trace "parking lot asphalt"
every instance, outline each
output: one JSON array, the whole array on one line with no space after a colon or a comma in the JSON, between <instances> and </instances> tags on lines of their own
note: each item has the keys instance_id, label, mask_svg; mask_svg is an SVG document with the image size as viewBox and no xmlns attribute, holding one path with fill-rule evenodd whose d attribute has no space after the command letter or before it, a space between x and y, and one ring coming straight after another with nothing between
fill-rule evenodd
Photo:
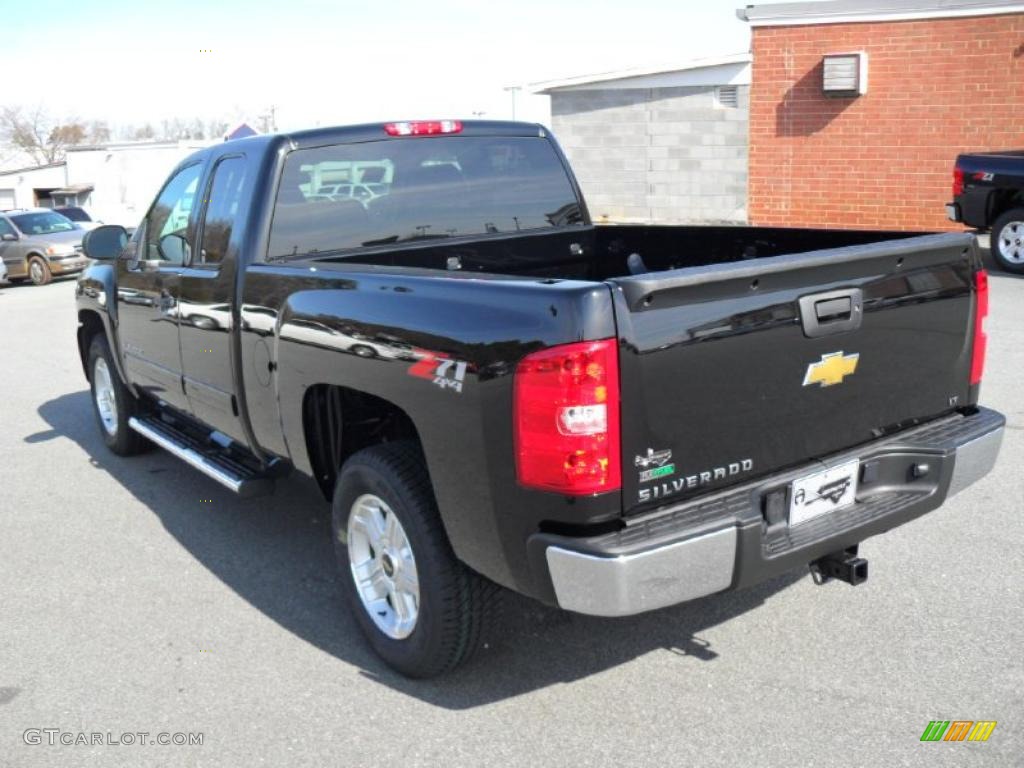
<instances>
[{"instance_id":1,"label":"parking lot asphalt","mask_svg":"<svg viewBox=\"0 0 1024 768\"><path fill-rule=\"evenodd\" d=\"M872 575L864 586L815 585L802 570L757 587L627 619L605 620L558 612L517 597L509 599L501 638L455 676L427 682L409 682L389 671L369 652L343 602L330 550L327 504L306 483L288 479L273 497L245 502L161 450L125 460L107 452L98 434L75 345L74 280L0 289L0 766L437 766L598 766L621 765L777 766L1024 765L1024 482L1017 458L1024 454L1024 279L993 275L989 359L981 400L1006 414L1010 426L994 473L930 515L861 545ZM933 720L998 720L988 743L920 743L923 730ZM24 743L27 728L75 733L150 734L141 744L49 745ZM161 733L203 733L202 746L148 744Z\"/></svg>"}]
</instances>

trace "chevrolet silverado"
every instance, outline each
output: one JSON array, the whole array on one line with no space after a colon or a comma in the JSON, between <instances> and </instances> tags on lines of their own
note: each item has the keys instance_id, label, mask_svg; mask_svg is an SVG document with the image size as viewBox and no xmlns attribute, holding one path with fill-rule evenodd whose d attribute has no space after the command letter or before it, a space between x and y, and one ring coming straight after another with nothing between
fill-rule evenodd
<instances>
[{"instance_id":1,"label":"chevrolet silverado","mask_svg":"<svg viewBox=\"0 0 1024 768\"><path fill-rule=\"evenodd\" d=\"M973 236L715 226L594 225L565 157L545 127L524 123L441 120L330 128L230 141L203 149L176 167L131 239L121 227L101 226L84 236L91 264L77 283L78 343L100 433L111 451L128 456L155 443L243 497L267 493L289 472L312 479L332 505L334 543L344 592L369 643L386 662L406 675L424 677L452 670L477 648L503 587L584 615L625 616L752 584L809 563L819 579L861 583L868 575L859 542L930 512L991 470L999 449L1005 419L977 403L985 354L988 283Z\"/></svg>"}]
</instances>

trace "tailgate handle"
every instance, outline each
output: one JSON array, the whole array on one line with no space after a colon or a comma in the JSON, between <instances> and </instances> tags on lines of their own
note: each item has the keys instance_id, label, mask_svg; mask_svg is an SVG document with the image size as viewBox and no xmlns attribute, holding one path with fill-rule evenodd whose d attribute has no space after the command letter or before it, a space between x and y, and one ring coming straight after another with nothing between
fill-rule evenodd
<instances>
[{"instance_id":1,"label":"tailgate handle","mask_svg":"<svg viewBox=\"0 0 1024 768\"><path fill-rule=\"evenodd\" d=\"M805 336L813 338L857 330L861 324L863 312L863 298L861 289L845 289L806 296L799 299L800 313Z\"/></svg>"},{"instance_id":2,"label":"tailgate handle","mask_svg":"<svg viewBox=\"0 0 1024 768\"><path fill-rule=\"evenodd\" d=\"M819 322L828 322L838 320L849 319L852 312L852 299L849 297L815 301L815 313L816 317Z\"/></svg>"}]
</instances>

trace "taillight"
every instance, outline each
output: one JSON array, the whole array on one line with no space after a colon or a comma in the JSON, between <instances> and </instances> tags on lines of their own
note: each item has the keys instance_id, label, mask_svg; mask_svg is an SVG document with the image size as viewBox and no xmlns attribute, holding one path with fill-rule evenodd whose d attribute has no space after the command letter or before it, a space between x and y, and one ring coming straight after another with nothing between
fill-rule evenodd
<instances>
[{"instance_id":1,"label":"taillight","mask_svg":"<svg viewBox=\"0 0 1024 768\"><path fill-rule=\"evenodd\" d=\"M955 167L953 172L952 195L955 197L961 195L964 191L964 172L961 168Z\"/></svg>"},{"instance_id":2,"label":"taillight","mask_svg":"<svg viewBox=\"0 0 1024 768\"><path fill-rule=\"evenodd\" d=\"M514 431L517 477L522 486L572 495L589 495L618 489L621 485L618 362L617 343L615 339L559 345L527 356L517 366L514 385Z\"/></svg>"},{"instance_id":3,"label":"taillight","mask_svg":"<svg viewBox=\"0 0 1024 768\"><path fill-rule=\"evenodd\" d=\"M987 347L987 335L984 328L989 309L989 291L988 276L986 270L979 270L975 276L975 302L974 333L970 382L971 387L980 384L982 379Z\"/></svg>"},{"instance_id":4,"label":"taillight","mask_svg":"<svg viewBox=\"0 0 1024 768\"><path fill-rule=\"evenodd\" d=\"M440 121L420 121L389 123L384 125L385 132L391 136L410 136L433 135L452 134L462 132L462 122L455 120L442 120Z\"/></svg>"}]
</instances>

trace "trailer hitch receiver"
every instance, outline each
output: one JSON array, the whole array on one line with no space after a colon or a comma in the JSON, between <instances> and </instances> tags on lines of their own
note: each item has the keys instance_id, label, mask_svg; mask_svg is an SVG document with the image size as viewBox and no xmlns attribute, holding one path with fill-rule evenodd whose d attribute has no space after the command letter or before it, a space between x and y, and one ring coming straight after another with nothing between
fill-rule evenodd
<instances>
[{"instance_id":1,"label":"trailer hitch receiver","mask_svg":"<svg viewBox=\"0 0 1024 768\"><path fill-rule=\"evenodd\" d=\"M839 580L855 586L866 581L868 577L868 561L857 556L858 546L854 546L831 553L810 563L810 569L816 584L823 584L833 579Z\"/></svg>"}]
</instances>

